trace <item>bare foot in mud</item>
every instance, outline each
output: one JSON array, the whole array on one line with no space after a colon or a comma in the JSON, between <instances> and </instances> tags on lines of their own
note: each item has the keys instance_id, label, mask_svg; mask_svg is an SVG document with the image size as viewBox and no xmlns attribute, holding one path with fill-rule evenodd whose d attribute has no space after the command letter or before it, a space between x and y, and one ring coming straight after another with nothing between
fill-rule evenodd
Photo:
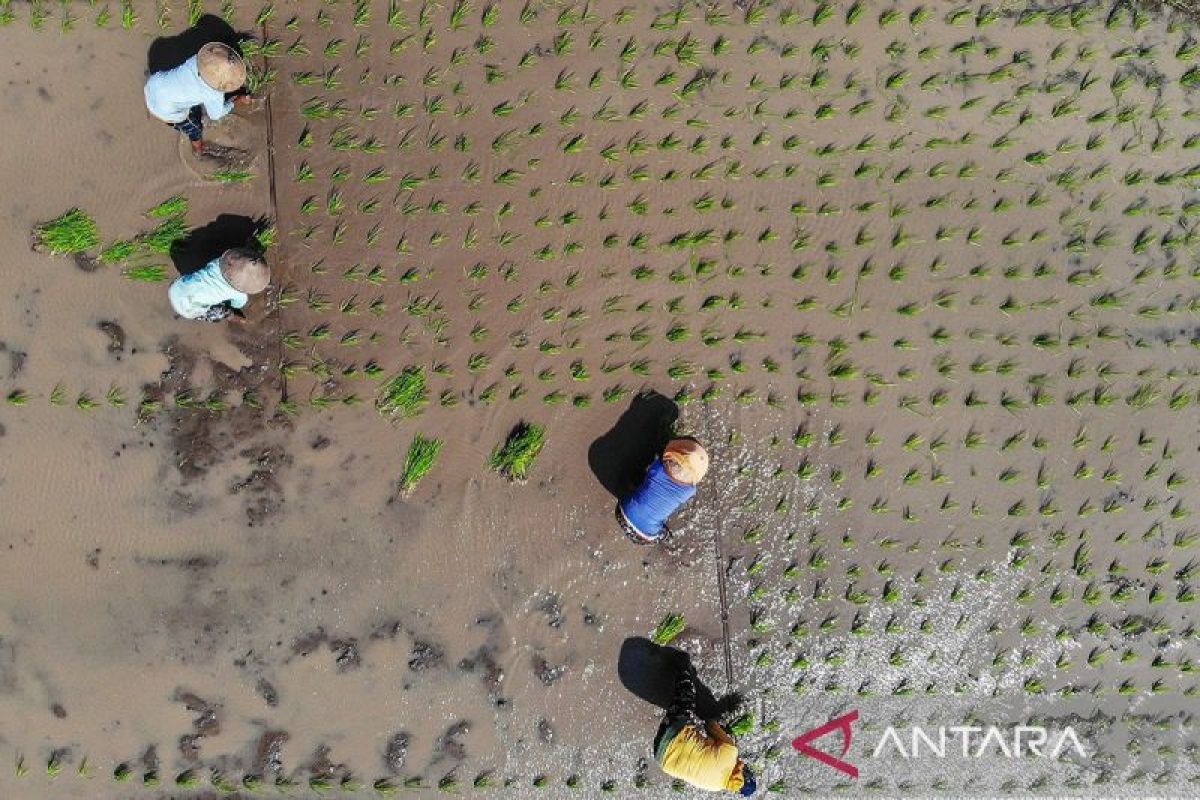
<instances>
[{"instance_id":1,"label":"bare foot in mud","mask_svg":"<svg viewBox=\"0 0 1200 800\"><path fill-rule=\"evenodd\" d=\"M76 253L73 257L75 265L82 271L90 273L96 271L100 266L99 260L95 257L86 253Z\"/></svg>"}]
</instances>

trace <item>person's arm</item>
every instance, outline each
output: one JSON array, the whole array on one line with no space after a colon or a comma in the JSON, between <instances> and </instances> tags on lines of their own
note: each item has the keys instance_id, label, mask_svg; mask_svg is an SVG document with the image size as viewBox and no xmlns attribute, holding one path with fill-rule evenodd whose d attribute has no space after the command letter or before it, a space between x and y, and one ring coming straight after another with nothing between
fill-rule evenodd
<instances>
[{"instance_id":1,"label":"person's arm","mask_svg":"<svg viewBox=\"0 0 1200 800\"><path fill-rule=\"evenodd\" d=\"M733 739L717 722L711 720L706 723L707 730L710 737L718 742L736 747L736 743Z\"/></svg>"},{"instance_id":2,"label":"person's arm","mask_svg":"<svg viewBox=\"0 0 1200 800\"><path fill-rule=\"evenodd\" d=\"M230 299L227 301L233 309L243 309L247 304L249 299L248 295L234 290Z\"/></svg>"},{"instance_id":3,"label":"person's arm","mask_svg":"<svg viewBox=\"0 0 1200 800\"><path fill-rule=\"evenodd\" d=\"M229 114L233 108L233 102L225 99L224 94L219 92L213 92L203 103L204 109L210 120L216 121Z\"/></svg>"}]
</instances>

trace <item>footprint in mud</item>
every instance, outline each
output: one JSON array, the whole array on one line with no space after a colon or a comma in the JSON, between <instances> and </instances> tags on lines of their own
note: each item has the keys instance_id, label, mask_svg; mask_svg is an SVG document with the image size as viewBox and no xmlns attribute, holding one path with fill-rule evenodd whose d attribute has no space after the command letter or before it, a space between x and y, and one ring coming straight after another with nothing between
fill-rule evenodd
<instances>
[{"instance_id":1,"label":"footprint in mud","mask_svg":"<svg viewBox=\"0 0 1200 800\"><path fill-rule=\"evenodd\" d=\"M410 735L406 732L402 731L394 734L389 738L384 751L384 763L387 770L396 775L402 774L410 743Z\"/></svg>"},{"instance_id":2,"label":"footprint in mud","mask_svg":"<svg viewBox=\"0 0 1200 800\"><path fill-rule=\"evenodd\" d=\"M336 639L329 643L330 650L335 654L335 662L338 672L345 672L359 668L362 664L361 656L356 639Z\"/></svg>"},{"instance_id":3,"label":"footprint in mud","mask_svg":"<svg viewBox=\"0 0 1200 800\"><path fill-rule=\"evenodd\" d=\"M507 702L501 695L502 684L505 676L504 671L499 662L500 655L505 648L502 632L504 627L503 617L494 614L486 613L476 618L476 625L487 630L487 641L468 656L459 661L458 668L465 672L473 673L477 671L492 703L498 706L504 706Z\"/></svg>"},{"instance_id":4,"label":"footprint in mud","mask_svg":"<svg viewBox=\"0 0 1200 800\"><path fill-rule=\"evenodd\" d=\"M99 259L86 253L76 253L73 257L73 262L78 269L86 273L96 272L101 265Z\"/></svg>"},{"instance_id":5,"label":"footprint in mud","mask_svg":"<svg viewBox=\"0 0 1200 800\"><path fill-rule=\"evenodd\" d=\"M179 737L179 752L183 759L190 763L200 760L200 753L203 739L220 733L221 727L219 707L190 692L176 690L173 700L183 703L187 710L196 714L192 724L193 732Z\"/></svg>"},{"instance_id":6,"label":"footprint in mud","mask_svg":"<svg viewBox=\"0 0 1200 800\"><path fill-rule=\"evenodd\" d=\"M603 631L603 625L600 618L597 613L592 610L587 605L581 606L582 618L584 625L591 627L597 627L598 631Z\"/></svg>"},{"instance_id":7,"label":"footprint in mud","mask_svg":"<svg viewBox=\"0 0 1200 800\"><path fill-rule=\"evenodd\" d=\"M198 762L200 758L201 744L203 737L197 734L186 734L180 737L179 744L179 751L181 756L185 762L192 763Z\"/></svg>"},{"instance_id":8,"label":"footprint in mud","mask_svg":"<svg viewBox=\"0 0 1200 800\"><path fill-rule=\"evenodd\" d=\"M98 329L109 339L106 348L110 354L119 354L125 352L126 336L124 329L118 323L108 320L103 320L97 323Z\"/></svg>"},{"instance_id":9,"label":"footprint in mud","mask_svg":"<svg viewBox=\"0 0 1200 800\"><path fill-rule=\"evenodd\" d=\"M0 342L0 353L7 353L9 357L9 370L8 377L12 379L16 378L24 369L28 356L27 352L11 348L4 342Z\"/></svg>"},{"instance_id":10,"label":"footprint in mud","mask_svg":"<svg viewBox=\"0 0 1200 800\"><path fill-rule=\"evenodd\" d=\"M279 699L278 692L274 685L265 678L258 678L255 689L257 693L269 707L277 707L279 703Z\"/></svg>"},{"instance_id":11,"label":"footprint in mud","mask_svg":"<svg viewBox=\"0 0 1200 800\"><path fill-rule=\"evenodd\" d=\"M477 649L474 654L461 660L458 665L460 670L471 673L478 671L481 677L481 681L486 688L490 700L497 705L502 705L504 700L501 694L502 683L505 677L503 669L496 660L496 649L488 645L484 645Z\"/></svg>"},{"instance_id":12,"label":"footprint in mud","mask_svg":"<svg viewBox=\"0 0 1200 800\"><path fill-rule=\"evenodd\" d=\"M412 655L407 665L412 671L417 672L442 665L444 658L444 653L440 647L423 641L418 640L413 643Z\"/></svg>"},{"instance_id":13,"label":"footprint in mud","mask_svg":"<svg viewBox=\"0 0 1200 800\"><path fill-rule=\"evenodd\" d=\"M294 640L291 648L294 655L302 657L306 657L316 650L319 646L327 641L328 635L322 627L318 627L316 630L300 635Z\"/></svg>"},{"instance_id":14,"label":"footprint in mud","mask_svg":"<svg viewBox=\"0 0 1200 800\"><path fill-rule=\"evenodd\" d=\"M281 775L283 770L282 751L283 746L290 738L290 734L283 730L267 730L262 734L256 746L253 767L254 772L259 775Z\"/></svg>"},{"instance_id":15,"label":"footprint in mud","mask_svg":"<svg viewBox=\"0 0 1200 800\"><path fill-rule=\"evenodd\" d=\"M307 767L311 775L329 778L348 775L348 770L345 764L333 762L330 757L332 750L327 744L319 744L316 749Z\"/></svg>"},{"instance_id":16,"label":"footprint in mud","mask_svg":"<svg viewBox=\"0 0 1200 800\"><path fill-rule=\"evenodd\" d=\"M144 769L148 772L157 772L160 765L160 760L157 751L157 747L151 744L146 750L141 757L140 761Z\"/></svg>"},{"instance_id":17,"label":"footprint in mud","mask_svg":"<svg viewBox=\"0 0 1200 800\"><path fill-rule=\"evenodd\" d=\"M183 703L187 710L197 715L193 722L193 727L196 733L202 736L212 736L220 732L220 726L219 707L205 700L194 693L177 690L174 697L174 701Z\"/></svg>"},{"instance_id":18,"label":"footprint in mud","mask_svg":"<svg viewBox=\"0 0 1200 800\"><path fill-rule=\"evenodd\" d=\"M540 602L537 607L547 618L549 627L558 628L564 624L565 620L562 610L560 599L558 595L553 593L547 593Z\"/></svg>"},{"instance_id":19,"label":"footprint in mud","mask_svg":"<svg viewBox=\"0 0 1200 800\"><path fill-rule=\"evenodd\" d=\"M398 620L388 620L374 626L369 636L370 640L393 640L400 636L404 631L404 627L402 622Z\"/></svg>"},{"instance_id":20,"label":"footprint in mud","mask_svg":"<svg viewBox=\"0 0 1200 800\"><path fill-rule=\"evenodd\" d=\"M551 686L564 676L568 669L567 665L563 664L552 666L545 658L540 655L534 655L531 662L534 675L546 686Z\"/></svg>"},{"instance_id":21,"label":"footprint in mud","mask_svg":"<svg viewBox=\"0 0 1200 800\"><path fill-rule=\"evenodd\" d=\"M467 754L466 747L458 738L470 733L470 723L465 720L461 720L449 726L443 734L438 739L434 749L433 764L447 758L456 761L461 761L465 759Z\"/></svg>"}]
</instances>

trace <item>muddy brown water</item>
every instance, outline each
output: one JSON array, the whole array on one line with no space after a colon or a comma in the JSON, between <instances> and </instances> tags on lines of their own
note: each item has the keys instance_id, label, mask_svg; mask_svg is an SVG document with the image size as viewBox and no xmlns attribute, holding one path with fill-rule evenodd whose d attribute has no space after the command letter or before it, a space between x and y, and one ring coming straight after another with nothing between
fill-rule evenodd
<instances>
[{"instance_id":1,"label":"muddy brown water","mask_svg":"<svg viewBox=\"0 0 1200 800\"><path fill-rule=\"evenodd\" d=\"M407 29L389 27L384 7L356 26L348 3L279 8L268 33L309 50L280 56L271 104L277 208L272 208L263 108L237 123L260 147L249 183L218 187L184 160L178 137L143 114L140 90L146 48L158 32L149 8L132 31L95 29L86 8L75 31L6 28L5 140L27 142L0 152L5 192L0 240L10 268L0 271L0 388L30 391L29 405L0 407L0 753L0 787L12 796L77 797L87 764L89 797L155 796L147 770L171 788L179 773L330 781L454 777L464 788L485 771L524 797L545 777L545 796L642 792L674 796L646 758L659 713L620 684L621 645L675 611L690 623L680 639L715 692L739 689L760 726L741 741L778 792L933 794L1187 792L1194 782L1194 629L1190 620L1197 448L1194 289L1184 247L1126 251L1067 244L1111 229L1125 249L1148 226L1156 238L1192 231L1194 183L1123 182L1124 175L1190 167L1194 98L1174 83L1105 94L1115 74L1180 76L1188 62L1170 55L1197 35L1182 21L1156 17L1118 34L999 21L909 24L913 3L890 28L830 21L818 41L805 25L707 26L699 10L681 30L731 43L717 79L666 121L660 114L694 70L650 49L662 39L647 8L622 25L608 3L568 21L574 53L554 56L557 8L522 26L512 6L486 31L475 8L461 31L448 30L444 6L431 10L437 41L424 40L421 7L404 7ZM276 215L282 238L270 255L286 304L256 300L242 329L173 320L164 289L29 251L30 228L76 204L93 214L107 242L149 227L143 211L180 192L197 227L223 214ZM684 405L679 427L711 444L715 464L671 551L635 549L612 529L612 498L588 470L589 445L612 427L632 397L605 404L604 389L676 388L722 393L721 400ZM1096 752L1084 763L870 761L864 747L888 724L962 722L1076 724ZM861 710L860 785L788 751L791 737L853 707ZM373 359L389 373L415 363L430 371L431 403L418 418L392 423L371 410L375 384L361 374ZM546 424L550 441L525 486L507 485L482 465L519 419ZM408 500L395 494L400 462L415 431L446 440L436 467ZM885 117L899 93L880 88L898 69L978 78L908 93L904 119ZM1126 102L1143 110L1135 125L1085 126L1106 138L1089 150L1081 118ZM689 251L659 247L674 235L707 228L741 237ZM733 684L727 687L717 572L726 575ZM620 47L637 38L637 88L619 87ZM297 111L312 98L346 104L343 118L310 120ZM177 408L174 396L217 391L227 411ZM1030 54L1019 79L978 80L1020 51ZM124 391L125 408L75 409L81 391L102 403L112 385ZM844 109L863 99L876 103L857 117L816 118L821 102ZM1005 113L985 113L1025 82L1038 87ZM1125 399L1148 382L1161 397L1137 413ZM1105 57L1132 43L1157 47L1157 58ZM1050 188L1062 169L1089 178L1068 192ZM700 371L683 382L667 379L666 366L688 361ZM378 141L384 150L330 147L330 138ZM1065 396L1098 392L1113 399L1067 406ZM1068 95L1081 109L1056 119L1050 109ZM841 381L827 371L843 357L858 371ZM110 780L117 764L133 765L132 785ZM138 421L142 394L166 407ZM829 60L811 59L811 46L828 38ZM726 212L700 211L691 203L706 195ZM675 86L652 85L668 68L680 72ZM576 133L587 137L580 154L562 149ZM1167 212L1123 215L1129 203ZM823 65L826 84L801 91ZM508 74L487 85L485 63ZM1092 303L1105 290L1123 304Z\"/></svg>"}]
</instances>

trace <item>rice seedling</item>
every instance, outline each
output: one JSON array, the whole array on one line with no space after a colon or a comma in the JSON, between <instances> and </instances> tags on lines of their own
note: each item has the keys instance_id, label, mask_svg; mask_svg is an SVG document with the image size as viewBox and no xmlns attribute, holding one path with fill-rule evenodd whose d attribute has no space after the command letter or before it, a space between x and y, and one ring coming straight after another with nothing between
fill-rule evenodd
<instances>
[{"instance_id":1,"label":"rice seedling","mask_svg":"<svg viewBox=\"0 0 1200 800\"><path fill-rule=\"evenodd\" d=\"M166 265L157 264L150 264L130 267L123 270L122 274L127 278L134 281L154 283L163 282L168 279L169 275Z\"/></svg>"},{"instance_id":2,"label":"rice seedling","mask_svg":"<svg viewBox=\"0 0 1200 800\"><path fill-rule=\"evenodd\" d=\"M379 390L375 406L383 416L409 418L419 414L428 401L428 387L424 369L417 366L410 366L383 383Z\"/></svg>"},{"instance_id":3,"label":"rice seedling","mask_svg":"<svg viewBox=\"0 0 1200 800\"><path fill-rule=\"evenodd\" d=\"M224 167L213 172L208 175L208 179L220 183L242 183L251 180L254 176L252 172L243 169L231 167Z\"/></svg>"},{"instance_id":4,"label":"rice seedling","mask_svg":"<svg viewBox=\"0 0 1200 800\"><path fill-rule=\"evenodd\" d=\"M73 208L52 220L38 225L34 230L34 240L36 245L55 255L63 254L72 255L86 252L98 246L100 241L97 227L93 219L79 208Z\"/></svg>"},{"instance_id":5,"label":"rice seedling","mask_svg":"<svg viewBox=\"0 0 1200 800\"><path fill-rule=\"evenodd\" d=\"M520 483L526 481L530 469L543 448L545 441L545 432L543 427L535 424L520 422L512 430L504 441L493 450L487 462L489 469L497 472L510 481Z\"/></svg>"},{"instance_id":6,"label":"rice seedling","mask_svg":"<svg viewBox=\"0 0 1200 800\"><path fill-rule=\"evenodd\" d=\"M402 497L409 497L419 482L432 468L441 450L443 442L439 439L425 437L417 433L411 442L406 456L405 463L399 485L399 491Z\"/></svg>"},{"instance_id":7,"label":"rice seedling","mask_svg":"<svg viewBox=\"0 0 1200 800\"><path fill-rule=\"evenodd\" d=\"M146 216L166 219L186 216L189 206L187 198L180 195L175 195L160 203L146 212Z\"/></svg>"},{"instance_id":8,"label":"rice seedling","mask_svg":"<svg viewBox=\"0 0 1200 800\"><path fill-rule=\"evenodd\" d=\"M651 640L656 644L663 646L669 645L680 635L686 626L686 620L682 614L672 613L666 615L659 623L651 635Z\"/></svg>"},{"instance_id":9,"label":"rice seedling","mask_svg":"<svg viewBox=\"0 0 1200 800\"><path fill-rule=\"evenodd\" d=\"M140 248L149 252L164 255L169 254L176 243L186 237L188 232L186 223L182 216L170 216L152 230L138 235L133 241Z\"/></svg>"}]
</instances>

